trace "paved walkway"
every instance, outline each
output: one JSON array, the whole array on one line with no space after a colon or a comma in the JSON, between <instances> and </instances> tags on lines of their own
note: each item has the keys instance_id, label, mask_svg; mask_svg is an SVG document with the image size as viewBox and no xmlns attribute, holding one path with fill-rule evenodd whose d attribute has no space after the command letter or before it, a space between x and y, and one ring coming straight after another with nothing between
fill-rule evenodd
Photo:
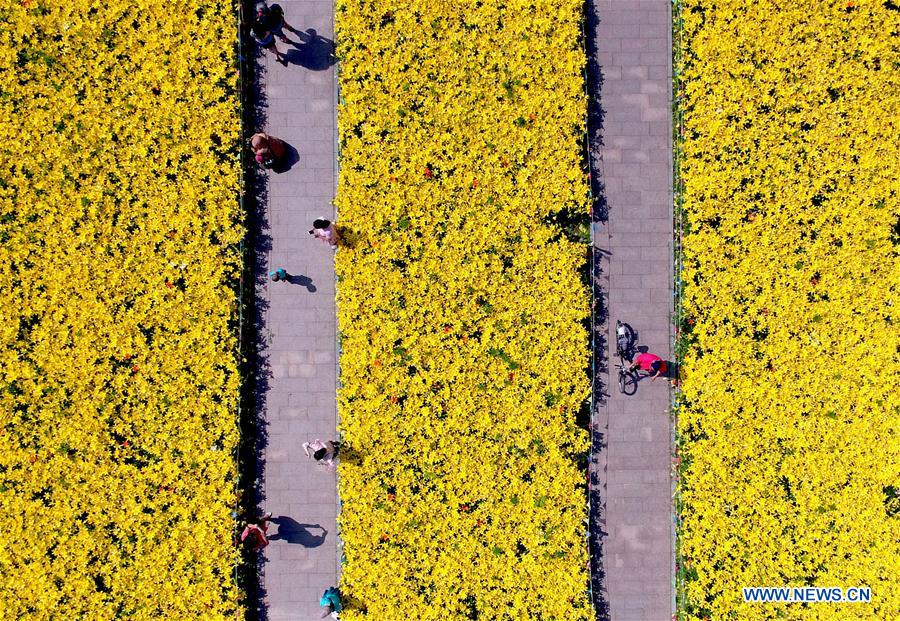
<instances>
[{"instance_id":1,"label":"paved walkway","mask_svg":"<svg viewBox=\"0 0 900 621\"><path fill-rule=\"evenodd\" d=\"M604 79L598 97L603 110L602 145L594 148L594 169L599 175L608 208L608 220L595 228L595 244L605 252L601 267L606 283L608 316L609 376L600 378L609 395L594 418L607 447L596 456L602 508L598 526L602 536L605 600L611 621L668 621L673 614L673 552L671 500L671 437L669 386L665 380L641 380L636 394L627 398L617 390L615 371L615 320L623 320L638 332L638 343L666 359L672 359L671 313L673 309L672 276L671 50L671 3L667 0L591 0L598 18L595 35L598 62Z\"/></svg>"},{"instance_id":2,"label":"paved walkway","mask_svg":"<svg viewBox=\"0 0 900 621\"><path fill-rule=\"evenodd\" d=\"M338 584L339 566L336 520L338 505L335 473L306 459L301 444L319 438L326 440L335 438L337 361L333 250L307 233L316 217L334 218L333 200L337 177L335 142L335 71L328 57L333 33L333 5L331 1L301 0L279 0L288 23L305 34L301 37L286 31L288 38L309 40L307 29L314 29L319 39L293 47L277 41L280 51L288 51L292 63L284 68L270 52L260 59L266 122L265 132L283 139L297 150L299 158L288 171L268 174L268 234L271 239L269 270L283 267L296 278L289 283L268 281L259 296L270 303L263 316L270 376L265 397L268 440L265 455L264 476L265 510L284 518L272 526L271 544L266 548L263 580L269 621L304 621L321 618L318 599L326 587Z\"/></svg>"}]
</instances>

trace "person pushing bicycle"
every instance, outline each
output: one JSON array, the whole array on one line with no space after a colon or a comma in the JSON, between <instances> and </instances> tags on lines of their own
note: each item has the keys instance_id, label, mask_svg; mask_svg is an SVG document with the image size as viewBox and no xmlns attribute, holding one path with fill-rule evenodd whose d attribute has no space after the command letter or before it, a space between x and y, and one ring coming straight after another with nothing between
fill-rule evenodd
<instances>
[{"instance_id":1,"label":"person pushing bicycle","mask_svg":"<svg viewBox=\"0 0 900 621\"><path fill-rule=\"evenodd\" d=\"M651 378L651 382L661 375L666 373L668 369L667 364L664 360L655 354L647 353L639 353L633 360L629 370L634 370L636 369L647 372Z\"/></svg>"}]
</instances>

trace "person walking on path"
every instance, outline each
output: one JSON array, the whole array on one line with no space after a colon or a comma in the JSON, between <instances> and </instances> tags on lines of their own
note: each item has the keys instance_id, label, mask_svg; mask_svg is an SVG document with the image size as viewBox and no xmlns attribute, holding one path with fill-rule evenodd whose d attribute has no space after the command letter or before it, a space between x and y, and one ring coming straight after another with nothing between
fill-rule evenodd
<instances>
[{"instance_id":1,"label":"person walking on path","mask_svg":"<svg viewBox=\"0 0 900 621\"><path fill-rule=\"evenodd\" d=\"M240 537L240 541L251 547L254 552L260 551L269 544L266 534L269 522L272 516L272 513L267 513L257 520L249 520L245 523L245 527Z\"/></svg>"},{"instance_id":2,"label":"person walking on path","mask_svg":"<svg viewBox=\"0 0 900 621\"><path fill-rule=\"evenodd\" d=\"M294 44L284 34L284 28L299 36L302 33L294 28L285 21L283 8L278 4L274 4L269 7L264 4L257 10L256 21L262 24L283 42Z\"/></svg>"},{"instance_id":3,"label":"person walking on path","mask_svg":"<svg viewBox=\"0 0 900 621\"><path fill-rule=\"evenodd\" d=\"M287 154L287 146L285 142L279 139L262 132L253 135L250 140L250 145L257 163L265 168L269 169L282 162Z\"/></svg>"},{"instance_id":4,"label":"person walking on path","mask_svg":"<svg viewBox=\"0 0 900 621\"><path fill-rule=\"evenodd\" d=\"M321 619L330 616L338 620L342 607L338 589L332 586L327 588L320 599L320 606L322 606L324 610Z\"/></svg>"},{"instance_id":5,"label":"person walking on path","mask_svg":"<svg viewBox=\"0 0 900 621\"><path fill-rule=\"evenodd\" d=\"M284 268L279 268L275 270L268 273L273 282L285 281L289 280L290 276Z\"/></svg>"},{"instance_id":6,"label":"person walking on path","mask_svg":"<svg viewBox=\"0 0 900 621\"><path fill-rule=\"evenodd\" d=\"M338 448L334 442L330 441L323 442L319 438L311 442L306 442L302 445L306 456L314 458L316 462L324 464L332 470L336 467L334 462L337 455Z\"/></svg>"},{"instance_id":7,"label":"person walking on path","mask_svg":"<svg viewBox=\"0 0 900 621\"><path fill-rule=\"evenodd\" d=\"M661 358L654 354L645 352L637 355L634 359L630 369L637 369L652 374L651 378L651 382L661 375L667 372L667 363Z\"/></svg>"},{"instance_id":8,"label":"person walking on path","mask_svg":"<svg viewBox=\"0 0 900 621\"><path fill-rule=\"evenodd\" d=\"M331 245L332 249L336 249L340 241L340 235L334 224L326 219L321 218L314 220L313 224L314 228L308 232L309 234Z\"/></svg>"},{"instance_id":9,"label":"person walking on path","mask_svg":"<svg viewBox=\"0 0 900 621\"><path fill-rule=\"evenodd\" d=\"M262 48L274 52L276 56L277 61L286 67L288 64L287 56L278 49L275 42L275 35L266 24L257 20L252 26L251 30L256 41Z\"/></svg>"}]
</instances>

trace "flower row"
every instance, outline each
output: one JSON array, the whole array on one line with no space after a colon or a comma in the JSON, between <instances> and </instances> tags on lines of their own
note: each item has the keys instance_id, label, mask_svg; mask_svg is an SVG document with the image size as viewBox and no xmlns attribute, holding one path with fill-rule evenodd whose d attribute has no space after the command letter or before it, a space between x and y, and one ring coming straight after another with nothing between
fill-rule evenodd
<instances>
[{"instance_id":1,"label":"flower row","mask_svg":"<svg viewBox=\"0 0 900 621\"><path fill-rule=\"evenodd\" d=\"M233 543L235 413L238 391L233 284L239 271L238 168L233 154L240 131L231 47L237 26L230 2L198 0L185 12L162 0L98 3L86 0L54 1L9 2L0 14L0 124L12 142L0 155L0 530L9 537L0 555L0 605L4 618L55 619L231 619L240 606L232 572L236 559Z\"/></svg>"},{"instance_id":2,"label":"flower row","mask_svg":"<svg viewBox=\"0 0 900 621\"><path fill-rule=\"evenodd\" d=\"M683 4L685 68L683 195L686 224L684 243L683 405L679 420L683 468L681 545L686 594L684 619L886 619L900 616L900 593L895 586L897 543L900 534L896 498L900 457L896 426L900 397L896 365L890 363L900 344L897 322L897 224L900 213L900 147L894 137L900 112L900 53L896 44L900 13L888 2L756 2L688 0ZM755 586L870 586L872 603L817 606L743 603L741 588Z\"/></svg>"},{"instance_id":3,"label":"flower row","mask_svg":"<svg viewBox=\"0 0 900 621\"><path fill-rule=\"evenodd\" d=\"M422 619L592 618L586 569L584 473L578 462L587 448L587 434L574 423L586 396L587 335L581 322L588 313L588 295L580 280L585 246L567 239L551 220L559 211L587 214L587 200L579 143L585 108L579 26L582 4L568 0L475 4L342 0L336 6L342 104L339 110L341 169L337 205L347 247L337 252L339 326L342 336L340 411L343 462L339 469L342 504L340 523L345 558L340 591L350 601L342 619L393 619L401 602L404 616Z\"/></svg>"}]
</instances>

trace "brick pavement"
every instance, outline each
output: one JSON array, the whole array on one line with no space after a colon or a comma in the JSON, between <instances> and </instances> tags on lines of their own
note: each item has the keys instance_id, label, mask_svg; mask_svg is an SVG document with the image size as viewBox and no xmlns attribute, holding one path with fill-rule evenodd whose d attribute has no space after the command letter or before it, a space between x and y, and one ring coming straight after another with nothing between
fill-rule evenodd
<instances>
[{"instance_id":1,"label":"brick pavement","mask_svg":"<svg viewBox=\"0 0 900 621\"><path fill-rule=\"evenodd\" d=\"M292 275L310 278L313 290L305 283L267 283L259 295L270 304L264 318L270 374L266 400L267 441L264 471L265 510L292 519L273 526L274 537L265 551L264 580L268 621L304 621L321 618L318 598L326 587L338 584L340 564L336 522L338 503L335 473L307 459L301 447L304 441L334 439L336 431L336 396L337 365L333 250L307 233L316 217L334 218L333 200L337 176L335 140L335 71L327 57L333 34L333 2L310 0L279 0L288 23L299 31L314 29L320 38L308 48L305 41L294 47L278 41L279 50L288 51L293 62L284 68L270 52L259 58L264 85L266 132L287 141L300 155L289 171L268 174L268 219L271 248L268 263L270 271L282 266ZM286 31L287 36L295 41L301 37Z\"/></svg>"},{"instance_id":2,"label":"brick pavement","mask_svg":"<svg viewBox=\"0 0 900 621\"><path fill-rule=\"evenodd\" d=\"M610 374L600 378L609 396L595 414L595 423L606 444L595 460L603 502L598 526L602 536L605 599L611 621L668 621L673 613L673 570L670 394L667 382L642 380L635 396L620 395L615 382L615 320L627 321L638 333L638 343L668 360L673 356L671 318L673 312L671 110L671 4L666 0L591 0L599 21L594 32L598 59L603 81L598 94L603 111L602 146L593 145L594 170L599 174L608 207L608 220L595 226L595 244L604 251L602 287L607 293Z\"/></svg>"}]
</instances>

